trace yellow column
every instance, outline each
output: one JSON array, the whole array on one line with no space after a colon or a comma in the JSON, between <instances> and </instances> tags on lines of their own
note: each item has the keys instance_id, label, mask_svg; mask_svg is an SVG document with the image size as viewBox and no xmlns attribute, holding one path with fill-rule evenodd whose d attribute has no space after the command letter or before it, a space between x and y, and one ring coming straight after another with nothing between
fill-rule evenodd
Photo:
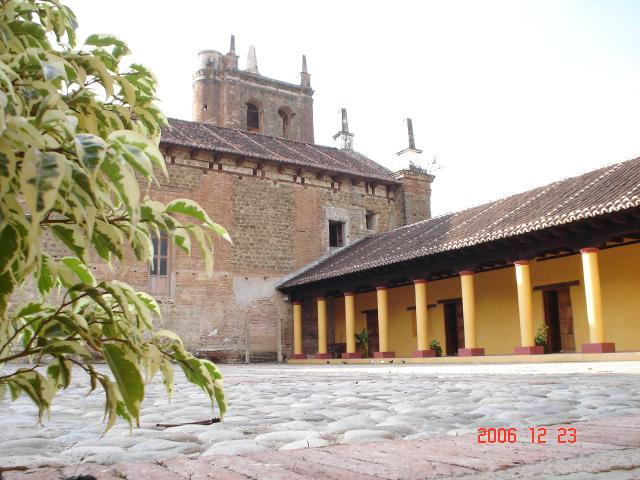
<instances>
[{"instance_id":1,"label":"yellow column","mask_svg":"<svg viewBox=\"0 0 640 480\"><path fill-rule=\"evenodd\" d=\"M417 351L424 351L428 350L428 335L427 290L427 282L423 279L414 279L415 297L417 341Z\"/></svg>"},{"instance_id":2,"label":"yellow column","mask_svg":"<svg viewBox=\"0 0 640 480\"><path fill-rule=\"evenodd\" d=\"M394 353L389 351L388 332L388 290L386 286L376 286L377 294L378 323L379 335L379 351L374 353L374 357L383 358L394 358Z\"/></svg>"},{"instance_id":3,"label":"yellow column","mask_svg":"<svg viewBox=\"0 0 640 480\"><path fill-rule=\"evenodd\" d=\"M326 305L326 301L324 297L317 297L318 323L318 351L316 357L318 358L322 358L327 356L327 322Z\"/></svg>"},{"instance_id":4,"label":"yellow column","mask_svg":"<svg viewBox=\"0 0 640 480\"><path fill-rule=\"evenodd\" d=\"M303 356L302 347L302 307L301 302L293 302L293 319L294 341L294 356Z\"/></svg>"},{"instance_id":5,"label":"yellow column","mask_svg":"<svg viewBox=\"0 0 640 480\"><path fill-rule=\"evenodd\" d=\"M602 303L598 259L598 255L599 249L594 247L581 249L585 291L587 307L587 316L589 327L590 343L582 346L582 353L596 353L611 352L615 351L615 345L612 343L604 343L604 326L602 308Z\"/></svg>"},{"instance_id":6,"label":"yellow column","mask_svg":"<svg viewBox=\"0 0 640 480\"><path fill-rule=\"evenodd\" d=\"M484 349L476 347L476 320L475 303L474 280L474 272L470 271L460 271L463 309L465 349L459 349L459 356L467 356L484 355Z\"/></svg>"},{"instance_id":7,"label":"yellow column","mask_svg":"<svg viewBox=\"0 0 640 480\"><path fill-rule=\"evenodd\" d=\"M598 260L598 248L586 248L581 250L584 280L587 308L587 315L589 327L590 339L590 343L602 343L604 340L604 334L602 314L602 307Z\"/></svg>"},{"instance_id":8,"label":"yellow column","mask_svg":"<svg viewBox=\"0 0 640 480\"><path fill-rule=\"evenodd\" d=\"M536 348L533 320L533 315L532 292L529 261L525 260L519 260L514 262L515 268L518 302L520 327L521 345L515 349L515 354L524 354L545 353L542 347Z\"/></svg>"},{"instance_id":9,"label":"yellow column","mask_svg":"<svg viewBox=\"0 0 640 480\"><path fill-rule=\"evenodd\" d=\"M355 331L355 307L354 294L351 292L344 292L345 310L345 320L346 344L347 354L356 354Z\"/></svg>"}]
</instances>

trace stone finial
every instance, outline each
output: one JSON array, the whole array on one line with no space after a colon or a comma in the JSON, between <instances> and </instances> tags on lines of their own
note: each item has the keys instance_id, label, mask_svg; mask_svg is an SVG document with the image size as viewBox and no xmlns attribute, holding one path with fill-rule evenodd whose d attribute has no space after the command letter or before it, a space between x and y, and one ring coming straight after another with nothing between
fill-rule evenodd
<instances>
[{"instance_id":1,"label":"stone finial","mask_svg":"<svg viewBox=\"0 0 640 480\"><path fill-rule=\"evenodd\" d=\"M348 125L347 112L345 108L340 108L341 120L341 130L332 137L336 141L337 147L343 150L353 150L353 140L354 134L350 133Z\"/></svg>"},{"instance_id":2,"label":"stone finial","mask_svg":"<svg viewBox=\"0 0 640 480\"><path fill-rule=\"evenodd\" d=\"M412 120L411 118L407 118L406 121L408 133L409 149L415 149L415 141L413 129Z\"/></svg>"},{"instance_id":3,"label":"stone finial","mask_svg":"<svg viewBox=\"0 0 640 480\"><path fill-rule=\"evenodd\" d=\"M341 120L342 132L347 133L349 133L348 123L347 112L346 108L341 108L340 110L341 116Z\"/></svg>"},{"instance_id":4,"label":"stone finial","mask_svg":"<svg viewBox=\"0 0 640 480\"><path fill-rule=\"evenodd\" d=\"M301 85L306 87L310 87L310 75L308 72L307 64L306 55L302 55L302 60L301 81Z\"/></svg>"},{"instance_id":5,"label":"stone finial","mask_svg":"<svg viewBox=\"0 0 640 480\"><path fill-rule=\"evenodd\" d=\"M229 53L234 54L235 54L235 35L232 34L231 37L230 42L230 46Z\"/></svg>"},{"instance_id":6,"label":"stone finial","mask_svg":"<svg viewBox=\"0 0 640 480\"><path fill-rule=\"evenodd\" d=\"M420 161L422 150L416 148L415 144L415 140L413 126L411 118L406 118L405 120L407 127L408 143L408 147L396 153L402 159L404 164L408 163L409 166L420 167Z\"/></svg>"},{"instance_id":7,"label":"stone finial","mask_svg":"<svg viewBox=\"0 0 640 480\"><path fill-rule=\"evenodd\" d=\"M256 53L255 46L251 45L249 48L249 50L247 58L247 62L246 71L251 72L249 73L259 74L257 62L257 58Z\"/></svg>"}]
</instances>

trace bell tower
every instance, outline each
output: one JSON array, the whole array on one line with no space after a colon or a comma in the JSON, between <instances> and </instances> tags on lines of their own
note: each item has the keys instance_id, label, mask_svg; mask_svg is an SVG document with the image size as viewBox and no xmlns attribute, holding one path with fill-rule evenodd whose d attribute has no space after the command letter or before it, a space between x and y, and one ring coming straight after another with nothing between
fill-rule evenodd
<instances>
[{"instance_id":1,"label":"bell tower","mask_svg":"<svg viewBox=\"0 0 640 480\"><path fill-rule=\"evenodd\" d=\"M235 52L235 37L232 35L228 54L223 54L214 50L203 50L198 55L199 66L193 76L193 98L192 117L194 121L259 133L271 136L313 143L314 139L313 124L313 92L307 67L307 57L302 55L302 65L299 84L294 84L266 77L259 73L255 46L250 46L244 71L238 68L238 57Z\"/></svg>"}]
</instances>

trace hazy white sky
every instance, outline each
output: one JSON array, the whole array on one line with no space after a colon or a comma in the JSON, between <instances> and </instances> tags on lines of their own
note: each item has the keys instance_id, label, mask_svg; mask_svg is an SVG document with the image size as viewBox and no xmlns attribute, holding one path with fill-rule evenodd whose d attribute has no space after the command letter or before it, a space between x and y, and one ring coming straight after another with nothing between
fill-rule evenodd
<instances>
[{"instance_id":1,"label":"hazy white sky","mask_svg":"<svg viewBox=\"0 0 640 480\"><path fill-rule=\"evenodd\" d=\"M331 137L339 128L338 108L347 107L356 149L393 170L403 167L394 153L407 146L402 118L413 117L417 145L429 159L435 155L442 166L433 185L433 214L439 214L477 204L603 165L640 156L640 1L599 0L471 1L234 1L66 0L79 17L81 39L92 33L113 33L127 42L134 53L130 59L151 66L159 80L161 105L168 116L191 119L191 78L198 50L210 48L226 53L231 33L236 34L236 48L243 69L250 43L256 46L260 74L297 84L303 52L307 55L315 102L315 142L332 145Z\"/></svg>"}]
</instances>

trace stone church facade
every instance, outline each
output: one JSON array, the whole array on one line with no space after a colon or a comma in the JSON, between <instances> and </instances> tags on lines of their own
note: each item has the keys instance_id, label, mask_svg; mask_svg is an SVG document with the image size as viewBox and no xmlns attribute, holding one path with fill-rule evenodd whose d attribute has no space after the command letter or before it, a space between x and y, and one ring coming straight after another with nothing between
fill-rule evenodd
<instances>
[{"instance_id":1,"label":"stone church facade","mask_svg":"<svg viewBox=\"0 0 640 480\"><path fill-rule=\"evenodd\" d=\"M170 176L150 192L151 197L165 202L175 198L190 198L201 204L213 219L229 231L233 244L215 240L215 271L212 279L202 278L202 263L196 251L191 257L171 249L167 242L159 238L155 270L134 263L119 273L137 288L149 291L159 300L163 313L163 326L179 333L190 350L219 361L271 361L288 357L292 350L293 334L291 304L275 287L294 273L348 245L371 235L429 218L431 175L412 165L396 173L389 170L353 150L353 140L343 111L343 125L335 137L342 149L313 144L313 92L304 57L299 86L264 77L258 71L254 48L250 50L246 69L240 71L233 38L227 54L209 50L199 53L200 64L193 81L193 121L170 119L170 126L162 132L161 145ZM314 341L315 333L308 329L308 342ZM408 154L419 154L412 144Z\"/></svg>"}]
</instances>

